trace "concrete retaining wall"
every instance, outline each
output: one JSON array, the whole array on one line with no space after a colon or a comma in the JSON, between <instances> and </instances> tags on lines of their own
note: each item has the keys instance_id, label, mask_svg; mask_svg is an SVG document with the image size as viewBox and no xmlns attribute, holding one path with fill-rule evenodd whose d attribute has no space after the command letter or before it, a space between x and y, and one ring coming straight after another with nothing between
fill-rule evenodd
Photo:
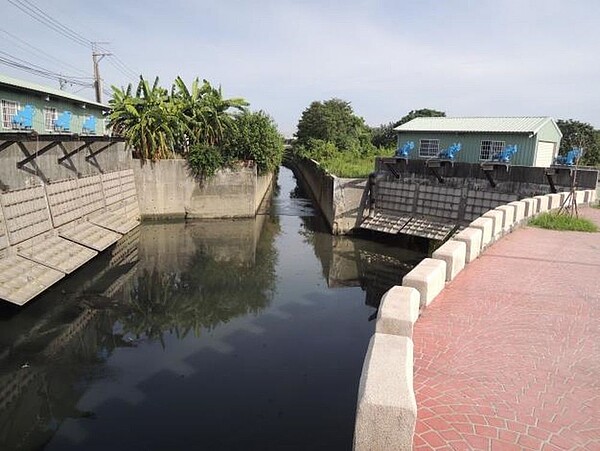
<instances>
[{"instance_id":1,"label":"concrete retaining wall","mask_svg":"<svg viewBox=\"0 0 600 451\"><path fill-rule=\"evenodd\" d=\"M309 192L319 207L333 234L346 234L356 227L359 219L362 219L361 205L365 205L367 179L340 178L330 174L321 167L316 161L303 159L292 162L292 168L308 188Z\"/></svg>"},{"instance_id":2,"label":"concrete retaining wall","mask_svg":"<svg viewBox=\"0 0 600 451\"><path fill-rule=\"evenodd\" d=\"M256 167L252 165L231 169L220 170L211 178L203 180L196 177L190 172L185 159L172 159L153 162L143 162L139 160L132 160L131 165L134 171L138 193L141 218L170 217L211 218L253 217L272 183L272 174L258 176Z\"/></svg>"},{"instance_id":3,"label":"concrete retaining wall","mask_svg":"<svg viewBox=\"0 0 600 451\"><path fill-rule=\"evenodd\" d=\"M548 210L550 206L555 210L559 208L551 194L530 199L524 199L522 203L510 205L489 212L474 221L469 233L450 240L433 253L433 258L424 260L403 278L403 287L392 287L382 298L378 314L375 333L370 342L363 366L358 394L354 441L354 451L387 449L410 450L416 424L417 407L413 389L413 347L412 338L413 328L418 316L415 311L419 307L424 310L443 289L446 281L451 281L469 262L476 258L491 244L538 214ZM586 199L581 204L595 203L595 190L576 191L576 200ZM502 227L491 227L490 221L496 225L501 220Z\"/></svg>"},{"instance_id":4,"label":"concrete retaining wall","mask_svg":"<svg viewBox=\"0 0 600 451\"><path fill-rule=\"evenodd\" d=\"M50 183L57 180L71 179L100 174L130 169L131 154L125 150L125 143L116 139L106 137L85 141L71 135L63 136L57 135L53 140L44 136L44 140L30 139L17 142L4 141L0 134L0 191L10 191ZM35 157L27 162L23 161L29 157Z\"/></svg>"}]
</instances>

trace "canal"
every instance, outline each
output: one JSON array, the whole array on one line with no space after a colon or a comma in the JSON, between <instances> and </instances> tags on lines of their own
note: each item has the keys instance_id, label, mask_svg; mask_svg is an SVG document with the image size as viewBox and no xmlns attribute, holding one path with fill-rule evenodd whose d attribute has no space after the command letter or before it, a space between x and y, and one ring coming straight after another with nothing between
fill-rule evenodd
<instances>
[{"instance_id":1,"label":"canal","mask_svg":"<svg viewBox=\"0 0 600 451\"><path fill-rule=\"evenodd\" d=\"M3 305L0 309L0 449L93 450L155 450L178 449L227 450L351 450L358 382L367 345L374 328L374 318L380 297L424 256L392 244L356 238L333 237L289 169L281 168L272 197L255 219L184 222L146 222L125 237L117 245L21 310Z\"/></svg>"}]
</instances>

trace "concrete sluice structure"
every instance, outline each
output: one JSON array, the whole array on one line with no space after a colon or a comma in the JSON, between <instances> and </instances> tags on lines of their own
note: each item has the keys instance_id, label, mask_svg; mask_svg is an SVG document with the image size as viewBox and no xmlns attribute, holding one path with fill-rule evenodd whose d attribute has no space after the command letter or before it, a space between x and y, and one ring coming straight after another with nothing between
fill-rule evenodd
<instances>
[{"instance_id":1,"label":"concrete sluice structure","mask_svg":"<svg viewBox=\"0 0 600 451\"><path fill-rule=\"evenodd\" d=\"M524 198L547 194L551 192L569 192L574 168L567 167L549 168L500 165L486 172L480 164L443 162L434 166L426 160L408 160L393 158L378 158L376 162L376 173L370 178L367 214L360 222L359 228L392 234L402 234L443 241L454 232L467 226L477 218L501 205L507 204ZM578 189L596 189L599 171L579 168L577 177Z\"/></svg>"},{"instance_id":2,"label":"concrete sluice structure","mask_svg":"<svg viewBox=\"0 0 600 451\"><path fill-rule=\"evenodd\" d=\"M23 317L17 325L0 329L0 340L10 341L12 345L4 347L0 355L0 425L0 449L7 449L11 444L20 443L19 449L33 449L46 442L53 432L48 426L51 419L60 421L65 418L86 415L74 408L79 393L73 390L64 390L64 380L75 380L79 373L69 368L65 369L60 357L76 355L83 361L92 364L98 359L96 344L102 340L103 331L110 327L110 311L104 303L115 292L134 274L138 259L139 227L119 240L109 251L105 261L101 262L93 277L76 275L69 283L68 291L74 287L73 298L78 301L75 315L72 301L56 302L49 307L44 303L30 306L34 311L31 316ZM97 287L100 294L91 296L85 294L92 287ZM24 334L15 334L21 327L29 330ZM37 396L45 392L48 396Z\"/></svg>"},{"instance_id":3,"label":"concrete sluice structure","mask_svg":"<svg viewBox=\"0 0 600 451\"><path fill-rule=\"evenodd\" d=\"M17 305L23 305L64 277L83 265L140 224L140 217L133 170L125 170L53 182L52 183L0 193L0 298Z\"/></svg>"}]
</instances>

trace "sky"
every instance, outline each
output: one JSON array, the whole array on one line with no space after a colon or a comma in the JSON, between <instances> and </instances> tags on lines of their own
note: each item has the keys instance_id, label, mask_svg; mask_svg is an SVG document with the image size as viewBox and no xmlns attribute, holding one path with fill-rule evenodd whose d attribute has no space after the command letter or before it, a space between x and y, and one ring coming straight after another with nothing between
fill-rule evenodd
<instances>
[{"instance_id":1,"label":"sky","mask_svg":"<svg viewBox=\"0 0 600 451\"><path fill-rule=\"evenodd\" d=\"M8 54L56 72L79 77L92 77L91 50L42 25L13 5L18 1L29 9L36 6L89 41L99 41L128 67L119 71L113 55L100 61L100 71L106 85L124 86L136 80L124 73L142 74L150 80L159 75L162 86L169 87L178 74L189 83L197 76L223 88L224 97L244 97L253 109L270 113L284 135L291 136L302 113L313 101L340 98L351 102L355 112L373 126L397 120L413 109L430 108L445 111L448 116L543 116L587 122L600 129L600 0L424 0L420 1L324 0L198 0L81 2L74 0L0 0L0 56ZM57 82L0 64L0 73L58 88ZM93 89L68 85L68 90L93 100Z\"/></svg>"}]
</instances>

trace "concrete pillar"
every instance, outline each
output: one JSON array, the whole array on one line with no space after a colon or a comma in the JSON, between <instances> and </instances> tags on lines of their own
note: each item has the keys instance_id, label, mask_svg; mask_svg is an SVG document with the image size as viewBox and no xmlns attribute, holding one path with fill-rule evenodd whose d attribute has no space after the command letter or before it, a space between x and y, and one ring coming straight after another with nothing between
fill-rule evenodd
<instances>
[{"instance_id":1,"label":"concrete pillar","mask_svg":"<svg viewBox=\"0 0 600 451\"><path fill-rule=\"evenodd\" d=\"M525 215L526 203L522 201L514 201L507 204L513 206L515 210L514 213L514 220L515 224L518 224L522 222L525 217Z\"/></svg>"},{"instance_id":2,"label":"concrete pillar","mask_svg":"<svg viewBox=\"0 0 600 451\"><path fill-rule=\"evenodd\" d=\"M496 210L490 210L482 215L483 218L489 218L494 221L493 230L493 238L494 240L501 236L503 228L503 224L504 212Z\"/></svg>"},{"instance_id":3,"label":"concrete pillar","mask_svg":"<svg viewBox=\"0 0 600 451\"><path fill-rule=\"evenodd\" d=\"M449 240L432 253L432 258L445 261L446 265L446 282L453 280L458 273L464 268L466 259L466 243L461 241L453 240ZM491 227L490 232L491 234Z\"/></svg>"},{"instance_id":4,"label":"concrete pillar","mask_svg":"<svg viewBox=\"0 0 600 451\"><path fill-rule=\"evenodd\" d=\"M493 242L494 236L494 219L489 217L480 217L470 223L469 227L474 228L478 228L482 230L482 235L481 250L483 250Z\"/></svg>"},{"instance_id":5,"label":"concrete pillar","mask_svg":"<svg viewBox=\"0 0 600 451\"><path fill-rule=\"evenodd\" d=\"M531 198L527 198L522 200L525 204L525 218L530 218L534 216L538 213L538 207L539 201L538 199Z\"/></svg>"},{"instance_id":6,"label":"concrete pillar","mask_svg":"<svg viewBox=\"0 0 600 451\"><path fill-rule=\"evenodd\" d=\"M468 227L457 234L452 238L455 240L464 242L466 245L466 263L469 263L474 260L478 257L481 251L482 235L482 230L478 228L474 228Z\"/></svg>"},{"instance_id":7,"label":"concrete pillar","mask_svg":"<svg viewBox=\"0 0 600 451\"><path fill-rule=\"evenodd\" d=\"M503 205L496 208L496 210L504 212L503 229L503 234L509 233L513 226L515 222L515 210L514 206L510 205Z\"/></svg>"},{"instance_id":8,"label":"concrete pillar","mask_svg":"<svg viewBox=\"0 0 600 451\"><path fill-rule=\"evenodd\" d=\"M561 204L561 194L555 193L551 194L548 194L547 196L549 200L549 210L555 210L559 208Z\"/></svg>"},{"instance_id":9,"label":"concrete pillar","mask_svg":"<svg viewBox=\"0 0 600 451\"><path fill-rule=\"evenodd\" d=\"M413 386L413 344L411 339L407 337L375 333L371 338L363 366L359 386L353 446L354 451L381 450L411 450L416 421L417 409Z\"/></svg>"},{"instance_id":10,"label":"concrete pillar","mask_svg":"<svg viewBox=\"0 0 600 451\"><path fill-rule=\"evenodd\" d=\"M542 195L538 196L535 196L534 199L538 199L538 211L539 213L543 213L549 210L549 200L548 195Z\"/></svg>"},{"instance_id":11,"label":"concrete pillar","mask_svg":"<svg viewBox=\"0 0 600 451\"><path fill-rule=\"evenodd\" d=\"M420 294L420 307L423 308L430 304L433 299L441 292L445 285L446 271L446 263L441 260L425 258L402 279L402 286L415 288Z\"/></svg>"},{"instance_id":12,"label":"concrete pillar","mask_svg":"<svg viewBox=\"0 0 600 451\"><path fill-rule=\"evenodd\" d=\"M376 324L376 333L403 336L411 338L413 331L413 327L419 315L420 295L416 289L408 287L398 286L394 286L385 293L381 300L378 312Z\"/></svg>"}]
</instances>

